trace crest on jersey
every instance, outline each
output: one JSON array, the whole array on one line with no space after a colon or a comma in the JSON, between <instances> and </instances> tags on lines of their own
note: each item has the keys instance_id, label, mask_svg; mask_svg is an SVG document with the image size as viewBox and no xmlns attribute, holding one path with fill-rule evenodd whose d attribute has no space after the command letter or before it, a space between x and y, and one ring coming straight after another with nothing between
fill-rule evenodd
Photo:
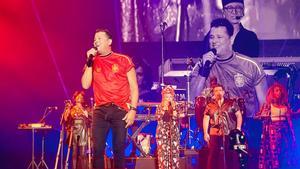
<instances>
[{"instance_id":1,"label":"crest on jersey","mask_svg":"<svg viewBox=\"0 0 300 169\"><path fill-rule=\"evenodd\" d=\"M99 67L98 67L94 70L98 73L101 72L101 68Z\"/></svg>"},{"instance_id":2,"label":"crest on jersey","mask_svg":"<svg viewBox=\"0 0 300 169\"><path fill-rule=\"evenodd\" d=\"M113 64L112 67L112 72L115 73L119 72L119 65L117 64Z\"/></svg>"},{"instance_id":3,"label":"crest on jersey","mask_svg":"<svg viewBox=\"0 0 300 169\"><path fill-rule=\"evenodd\" d=\"M243 74L237 73L238 74L234 75L234 81L236 86L239 87L243 87L245 84L245 76Z\"/></svg>"}]
</instances>

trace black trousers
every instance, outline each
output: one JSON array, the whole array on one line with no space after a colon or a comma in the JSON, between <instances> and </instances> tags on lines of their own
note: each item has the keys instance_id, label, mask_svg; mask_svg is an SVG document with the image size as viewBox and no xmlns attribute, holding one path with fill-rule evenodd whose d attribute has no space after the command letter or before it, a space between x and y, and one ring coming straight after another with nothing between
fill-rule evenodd
<instances>
[{"instance_id":1,"label":"black trousers","mask_svg":"<svg viewBox=\"0 0 300 169\"><path fill-rule=\"evenodd\" d=\"M225 135L225 139L223 143L223 136L220 136L210 135L210 139L209 150L208 156L207 169L237 169L239 168L239 164L238 155L236 151L229 149L229 137ZM224 154L225 152L225 156Z\"/></svg>"},{"instance_id":2,"label":"black trousers","mask_svg":"<svg viewBox=\"0 0 300 169\"><path fill-rule=\"evenodd\" d=\"M112 141L113 145L114 163L114 168L122 169L125 168L125 146L127 131L126 127L125 129L126 124L124 120L122 120L126 114L125 110L113 104L109 104L107 105L98 107L94 110L92 124L92 133L94 153L93 162L93 168L98 169L104 169L104 158L106 142L108 132L111 127L112 131Z\"/></svg>"}]
</instances>

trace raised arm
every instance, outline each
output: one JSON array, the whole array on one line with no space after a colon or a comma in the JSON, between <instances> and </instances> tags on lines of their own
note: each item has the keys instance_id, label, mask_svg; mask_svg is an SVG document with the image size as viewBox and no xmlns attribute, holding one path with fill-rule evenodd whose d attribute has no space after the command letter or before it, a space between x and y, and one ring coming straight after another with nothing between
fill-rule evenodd
<instances>
[{"instance_id":1,"label":"raised arm","mask_svg":"<svg viewBox=\"0 0 300 169\"><path fill-rule=\"evenodd\" d=\"M95 56L97 52L98 51L94 48L91 48L91 49L87 51L86 56L87 54L87 64L85 66L84 72L81 79L82 86L84 89L88 89L91 86L92 82L92 65L94 57L92 56Z\"/></svg>"},{"instance_id":2,"label":"raised arm","mask_svg":"<svg viewBox=\"0 0 300 169\"><path fill-rule=\"evenodd\" d=\"M92 82L92 67L86 67L83 74L81 79L82 87L85 89L87 89L91 86Z\"/></svg>"},{"instance_id":3,"label":"raised arm","mask_svg":"<svg viewBox=\"0 0 300 169\"><path fill-rule=\"evenodd\" d=\"M196 97L200 95L200 94L204 88L206 79L206 77L198 76L196 76L192 78L191 83L190 99L191 100L195 100Z\"/></svg>"}]
</instances>

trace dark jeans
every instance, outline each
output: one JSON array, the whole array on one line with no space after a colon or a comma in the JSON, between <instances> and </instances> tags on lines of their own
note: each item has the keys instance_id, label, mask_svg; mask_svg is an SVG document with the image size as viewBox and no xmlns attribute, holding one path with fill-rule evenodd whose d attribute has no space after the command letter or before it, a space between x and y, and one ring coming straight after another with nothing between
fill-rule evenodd
<instances>
[{"instance_id":1,"label":"dark jeans","mask_svg":"<svg viewBox=\"0 0 300 169\"><path fill-rule=\"evenodd\" d=\"M218 136L210 135L209 153L208 156L207 169L237 169L239 168L239 164L237 152L236 152L233 150L229 149L229 137L227 136L225 136L225 142L223 142L223 136ZM224 149L225 150L225 157L224 155ZM224 143L224 147L223 145Z\"/></svg>"},{"instance_id":2,"label":"dark jeans","mask_svg":"<svg viewBox=\"0 0 300 169\"><path fill-rule=\"evenodd\" d=\"M127 112L125 110L113 104L108 104L108 105L97 107L94 111L93 115L92 128L92 132L94 152L93 168L98 169L104 169L104 158L106 142L107 135L110 128L112 129L113 155L114 153L114 168L123 169L125 166L125 158L124 160L125 152L125 146L127 129L125 128L126 124L124 120L122 120Z\"/></svg>"}]
</instances>

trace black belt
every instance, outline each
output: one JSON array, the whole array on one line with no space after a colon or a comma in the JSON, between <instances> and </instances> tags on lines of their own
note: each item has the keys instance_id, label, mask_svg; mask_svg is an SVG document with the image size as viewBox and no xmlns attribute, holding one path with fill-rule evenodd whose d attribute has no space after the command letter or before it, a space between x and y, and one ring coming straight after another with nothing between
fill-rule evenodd
<instances>
[{"instance_id":1,"label":"black belt","mask_svg":"<svg viewBox=\"0 0 300 169\"><path fill-rule=\"evenodd\" d=\"M112 102L108 102L110 103L107 103L100 105L95 106L95 109L99 109L103 107L110 107L114 106L121 110L126 111L125 109L119 106Z\"/></svg>"}]
</instances>

